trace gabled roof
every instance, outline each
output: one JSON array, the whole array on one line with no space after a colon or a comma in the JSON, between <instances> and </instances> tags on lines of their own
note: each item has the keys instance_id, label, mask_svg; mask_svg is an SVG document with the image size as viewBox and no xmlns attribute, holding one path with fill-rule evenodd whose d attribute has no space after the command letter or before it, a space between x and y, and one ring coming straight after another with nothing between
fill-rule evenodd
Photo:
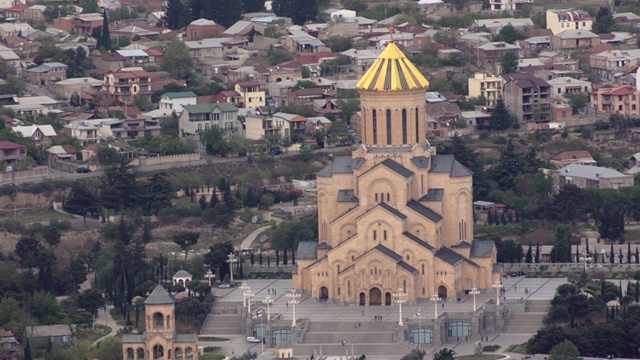
<instances>
[{"instance_id":1,"label":"gabled roof","mask_svg":"<svg viewBox=\"0 0 640 360\"><path fill-rule=\"evenodd\" d=\"M352 165L353 161L350 156L338 156L334 158L331 164L328 165L317 173L316 172L316 176L329 177L337 173L352 173Z\"/></svg>"},{"instance_id":2,"label":"gabled roof","mask_svg":"<svg viewBox=\"0 0 640 360\"><path fill-rule=\"evenodd\" d=\"M376 247L371 250L375 250L379 251L397 262L398 265L403 268L412 273L417 274L418 270L403 261L402 260L402 256L396 253L390 249L382 245L377 245Z\"/></svg>"},{"instance_id":3,"label":"gabled roof","mask_svg":"<svg viewBox=\"0 0 640 360\"><path fill-rule=\"evenodd\" d=\"M192 91L187 91L185 92L172 92L166 93L162 96L165 96L171 99L197 97L197 95Z\"/></svg>"},{"instance_id":4,"label":"gabled roof","mask_svg":"<svg viewBox=\"0 0 640 360\"><path fill-rule=\"evenodd\" d=\"M448 263L453 266L457 266L464 262L464 257L460 255L446 247L442 247L436 252L435 256L440 259Z\"/></svg>"},{"instance_id":5,"label":"gabled roof","mask_svg":"<svg viewBox=\"0 0 640 360\"><path fill-rule=\"evenodd\" d=\"M442 220L443 218L441 215L432 210L418 202L414 200L412 200L407 203L407 207L408 207L421 215L426 218L436 223Z\"/></svg>"},{"instance_id":6,"label":"gabled roof","mask_svg":"<svg viewBox=\"0 0 640 360\"><path fill-rule=\"evenodd\" d=\"M631 177L632 175L623 174L613 169L601 167L575 164L571 164L559 170L560 176L568 176L575 177L584 178L597 181L603 178L622 178Z\"/></svg>"},{"instance_id":7,"label":"gabled roof","mask_svg":"<svg viewBox=\"0 0 640 360\"><path fill-rule=\"evenodd\" d=\"M429 172L440 173L449 173L451 177L457 177L472 176L473 173L467 168L456 160L453 155L436 155L431 157L432 164Z\"/></svg>"},{"instance_id":8,"label":"gabled roof","mask_svg":"<svg viewBox=\"0 0 640 360\"><path fill-rule=\"evenodd\" d=\"M437 249L425 241L412 234L408 232L403 232L403 235L409 239L415 242L433 252L435 252L436 250Z\"/></svg>"},{"instance_id":9,"label":"gabled roof","mask_svg":"<svg viewBox=\"0 0 640 360\"><path fill-rule=\"evenodd\" d=\"M401 175L407 178L413 175L414 175L414 173L400 164L390 159L386 159L380 163L382 164Z\"/></svg>"},{"instance_id":10,"label":"gabled roof","mask_svg":"<svg viewBox=\"0 0 640 360\"><path fill-rule=\"evenodd\" d=\"M388 204L384 202L382 202L377 206L379 206L390 212L394 215L402 219L406 219L407 217L406 215L394 208Z\"/></svg>"},{"instance_id":11,"label":"gabled roof","mask_svg":"<svg viewBox=\"0 0 640 360\"><path fill-rule=\"evenodd\" d=\"M301 241L298 243L298 247L296 255L296 259L317 259L317 254L318 242L305 241Z\"/></svg>"},{"instance_id":12,"label":"gabled roof","mask_svg":"<svg viewBox=\"0 0 640 360\"><path fill-rule=\"evenodd\" d=\"M0 150L10 150L15 149L26 148L26 146L18 144L8 141L0 141Z\"/></svg>"},{"instance_id":13,"label":"gabled roof","mask_svg":"<svg viewBox=\"0 0 640 360\"><path fill-rule=\"evenodd\" d=\"M350 189L348 190L339 190L338 195L338 202L359 202L359 201L358 197L354 194L354 190Z\"/></svg>"},{"instance_id":14,"label":"gabled roof","mask_svg":"<svg viewBox=\"0 0 640 360\"><path fill-rule=\"evenodd\" d=\"M190 113L211 113L214 109L218 108L224 112L235 112L239 110L232 104L228 103L212 103L210 104L184 105L183 108Z\"/></svg>"},{"instance_id":15,"label":"gabled roof","mask_svg":"<svg viewBox=\"0 0 640 360\"><path fill-rule=\"evenodd\" d=\"M20 133L24 137L31 137L37 130L41 131L43 135L48 137L57 136L57 134L54 129L51 125L31 125L29 126L15 126L11 129L16 133Z\"/></svg>"},{"instance_id":16,"label":"gabled roof","mask_svg":"<svg viewBox=\"0 0 640 360\"><path fill-rule=\"evenodd\" d=\"M145 301L145 305L157 305L170 304L174 304L175 302L164 287L160 285L157 285L151 294L147 298Z\"/></svg>"},{"instance_id":17,"label":"gabled roof","mask_svg":"<svg viewBox=\"0 0 640 360\"><path fill-rule=\"evenodd\" d=\"M492 257L494 248L495 245L493 241L488 241L472 240L471 246L470 257L474 257L483 258Z\"/></svg>"},{"instance_id":18,"label":"gabled roof","mask_svg":"<svg viewBox=\"0 0 640 360\"><path fill-rule=\"evenodd\" d=\"M428 190L427 194L423 195L419 200L420 201L442 201L444 193L444 189L440 188L433 188Z\"/></svg>"},{"instance_id":19,"label":"gabled roof","mask_svg":"<svg viewBox=\"0 0 640 360\"><path fill-rule=\"evenodd\" d=\"M430 161L428 157L422 156L418 156L411 158L411 160L417 168L428 168Z\"/></svg>"}]
</instances>

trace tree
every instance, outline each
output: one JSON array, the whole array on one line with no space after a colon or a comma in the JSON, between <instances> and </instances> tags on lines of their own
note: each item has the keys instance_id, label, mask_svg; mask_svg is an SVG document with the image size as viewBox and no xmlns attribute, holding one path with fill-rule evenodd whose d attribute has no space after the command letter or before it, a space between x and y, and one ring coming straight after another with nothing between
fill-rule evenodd
<instances>
[{"instance_id":1,"label":"tree","mask_svg":"<svg viewBox=\"0 0 640 360\"><path fill-rule=\"evenodd\" d=\"M589 103L589 95L585 93L574 93L572 94L568 94L564 96L568 99L568 101L570 106L571 106L573 114L575 115L579 113L579 110L585 108Z\"/></svg>"},{"instance_id":2,"label":"tree","mask_svg":"<svg viewBox=\"0 0 640 360\"><path fill-rule=\"evenodd\" d=\"M507 129L511 126L511 116L505 104L503 99L498 99L496 106L489 118L489 127L493 130L501 131Z\"/></svg>"},{"instance_id":3,"label":"tree","mask_svg":"<svg viewBox=\"0 0 640 360\"><path fill-rule=\"evenodd\" d=\"M19 262L20 266L24 269L28 269L38 266L38 260L43 249L40 243L33 234L31 234L20 238L16 245L14 252L20 259Z\"/></svg>"},{"instance_id":4,"label":"tree","mask_svg":"<svg viewBox=\"0 0 640 360\"><path fill-rule=\"evenodd\" d=\"M549 360L581 360L580 354L578 350L574 344L570 340L565 340L565 341L553 347L549 354Z\"/></svg>"},{"instance_id":5,"label":"tree","mask_svg":"<svg viewBox=\"0 0 640 360\"><path fill-rule=\"evenodd\" d=\"M190 20L187 10L181 0L168 0L167 6L164 17L161 19L165 22L166 26L172 30L180 29L186 26Z\"/></svg>"},{"instance_id":6,"label":"tree","mask_svg":"<svg viewBox=\"0 0 640 360\"><path fill-rule=\"evenodd\" d=\"M525 258L525 262L528 263L532 263L532 245L530 241Z\"/></svg>"},{"instance_id":7,"label":"tree","mask_svg":"<svg viewBox=\"0 0 640 360\"><path fill-rule=\"evenodd\" d=\"M211 246L208 253L205 254L204 259L204 263L210 266L213 271L219 273L220 277L218 278L222 279L229 274L229 266L226 262L228 259L228 255L234 251L233 245L229 241L217 244Z\"/></svg>"},{"instance_id":8,"label":"tree","mask_svg":"<svg viewBox=\"0 0 640 360\"><path fill-rule=\"evenodd\" d=\"M420 350L414 349L416 350L413 350L408 354L402 357L401 360L421 360L424 358L425 352Z\"/></svg>"},{"instance_id":9,"label":"tree","mask_svg":"<svg viewBox=\"0 0 640 360\"><path fill-rule=\"evenodd\" d=\"M102 31L101 46L105 48L104 49L108 51L112 50L111 40L110 35L109 24L106 7L103 11L103 24Z\"/></svg>"},{"instance_id":10,"label":"tree","mask_svg":"<svg viewBox=\"0 0 640 360\"><path fill-rule=\"evenodd\" d=\"M202 134L201 141L205 146L205 148L208 154L213 155L226 156L231 150L229 143L225 138L223 131L217 127L213 127L207 130Z\"/></svg>"},{"instance_id":11,"label":"tree","mask_svg":"<svg viewBox=\"0 0 640 360\"><path fill-rule=\"evenodd\" d=\"M60 233L56 227L52 226L48 226L45 231L43 235L44 240L51 246L55 246L59 244L61 236Z\"/></svg>"},{"instance_id":12,"label":"tree","mask_svg":"<svg viewBox=\"0 0 640 360\"><path fill-rule=\"evenodd\" d=\"M534 261L535 263L539 263L540 261L540 243L537 243L536 247L536 251Z\"/></svg>"},{"instance_id":13,"label":"tree","mask_svg":"<svg viewBox=\"0 0 640 360\"><path fill-rule=\"evenodd\" d=\"M500 61L501 71L502 74L506 74L515 73L518 71L518 58L515 52L509 52L508 53L504 55Z\"/></svg>"},{"instance_id":14,"label":"tree","mask_svg":"<svg viewBox=\"0 0 640 360\"><path fill-rule=\"evenodd\" d=\"M98 344L97 351L97 358L100 360L119 360L123 358L122 349L122 341L117 337L107 337Z\"/></svg>"},{"instance_id":15,"label":"tree","mask_svg":"<svg viewBox=\"0 0 640 360\"><path fill-rule=\"evenodd\" d=\"M609 7L607 6L601 6L596 14L596 18L593 24L593 32L597 34L606 34L611 32L611 30L615 24L613 16Z\"/></svg>"},{"instance_id":16,"label":"tree","mask_svg":"<svg viewBox=\"0 0 640 360\"><path fill-rule=\"evenodd\" d=\"M504 41L510 44L512 44L517 40L521 39L523 35L519 33L511 24L508 24L502 28L499 33L499 35L496 41Z\"/></svg>"},{"instance_id":17,"label":"tree","mask_svg":"<svg viewBox=\"0 0 640 360\"><path fill-rule=\"evenodd\" d=\"M292 18L293 23L297 25L303 25L306 21L315 19L318 14L318 10L316 0L274 0L272 3L272 9L276 15Z\"/></svg>"},{"instance_id":18,"label":"tree","mask_svg":"<svg viewBox=\"0 0 640 360\"><path fill-rule=\"evenodd\" d=\"M101 292L97 289L93 288L89 290L86 290L78 295L76 302L78 307L90 313L95 317L98 313L98 310L106 304Z\"/></svg>"},{"instance_id":19,"label":"tree","mask_svg":"<svg viewBox=\"0 0 640 360\"><path fill-rule=\"evenodd\" d=\"M262 0L243 0L243 10L248 13L253 12L260 12L264 10L264 3L266 3Z\"/></svg>"},{"instance_id":20,"label":"tree","mask_svg":"<svg viewBox=\"0 0 640 360\"><path fill-rule=\"evenodd\" d=\"M87 277L87 268L85 262L81 258L77 257L69 263L68 273L70 277L71 281L74 285L74 289L77 290L79 285L86 281Z\"/></svg>"},{"instance_id":21,"label":"tree","mask_svg":"<svg viewBox=\"0 0 640 360\"><path fill-rule=\"evenodd\" d=\"M185 253L185 261L187 260L188 252L189 248L197 243L199 239L200 235L198 232L194 232L184 231L173 236L173 240Z\"/></svg>"},{"instance_id":22,"label":"tree","mask_svg":"<svg viewBox=\"0 0 640 360\"><path fill-rule=\"evenodd\" d=\"M193 63L188 50L185 44L174 37L169 43L166 48L164 56L162 60L161 67L162 70L167 71L176 79L190 79L193 75ZM169 5L174 1L180 1L178 0L169 0ZM167 14L170 12L167 9Z\"/></svg>"},{"instance_id":23,"label":"tree","mask_svg":"<svg viewBox=\"0 0 640 360\"><path fill-rule=\"evenodd\" d=\"M97 197L86 185L76 181L73 186L70 194L63 205L65 211L75 214L83 216L85 228L87 226L86 221L87 215L97 213L99 209L98 201Z\"/></svg>"},{"instance_id":24,"label":"tree","mask_svg":"<svg viewBox=\"0 0 640 360\"><path fill-rule=\"evenodd\" d=\"M433 360L454 360L454 356L455 354L454 350L446 348L443 348L434 354Z\"/></svg>"},{"instance_id":25,"label":"tree","mask_svg":"<svg viewBox=\"0 0 640 360\"><path fill-rule=\"evenodd\" d=\"M202 6L201 17L207 19L212 20L221 25L227 28L231 26L239 20L243 12L242 3L234 0L203 0Z\"/></svg>"},{"instance_id":26,"label":"tree","mask_svg":"<svg viewBox=\"0 0 640 360\"><path fill-rule=\"evenodd\" d=\"M564 225L560 224L562 225L558 225L556 233L556 238L552 249L550 254L552 263L571 262L571 255L570 251L571 247L571 229L568 225Z\"/></svg>"},{"instance_id":27,"label":"tree","mask_svg":"<svg viewBox=\"0 0 640 360\"><path fill-rule=\"evenodd\" d=\"M31 350L29 338L27 337L25 342L24 349L24 360L33 360L33 358L31 354Z\"/></svg>"}]
</instances>

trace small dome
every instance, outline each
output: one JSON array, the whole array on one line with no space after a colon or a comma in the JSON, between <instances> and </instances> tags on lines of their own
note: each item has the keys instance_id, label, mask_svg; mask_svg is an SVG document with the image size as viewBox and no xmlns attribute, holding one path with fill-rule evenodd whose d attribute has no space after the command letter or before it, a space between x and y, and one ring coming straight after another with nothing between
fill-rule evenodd
<instances>
[{"instance_id":1,"label":"small dome","mask_svg":"<svg viewBox=\"0 0 640 360\"><path fill-rule=\"evenodd\" d=\"M192 275L188 272L184 270L180 270L172 277L177 278L183 278L192 277Z\"/></svg>"},{"instance_id":2,"label":"small dome","mask_svg":"<svg viewBox=\"0 0 640 360\"><path fill-rule=\"evenodd\" d=\"M355 87L360 90L381 91L394 91L407 90L426 89L429 85L428 81L398 47L394 42L390 42L372 65L363 76Z\"/></svg>"}]
</instances>

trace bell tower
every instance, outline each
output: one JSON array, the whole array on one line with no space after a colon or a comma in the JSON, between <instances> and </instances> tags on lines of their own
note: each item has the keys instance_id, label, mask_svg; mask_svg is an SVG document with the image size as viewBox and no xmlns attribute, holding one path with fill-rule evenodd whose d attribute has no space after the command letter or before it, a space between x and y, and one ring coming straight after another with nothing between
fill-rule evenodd
<instances>
[{"instance_id":1,"label":"bell tower","mask_svg":"<svg viewBox=\"0 0 640 360\"><path fill-rule=\"evenodd\" d=\"M426 142L426 115L425 92L429 84L427 80L396 45L393 39L393 34L395 30L391 28L391 38L389 43L374 63L357 83L356 87L361 97L362 117L362 143L367 146L405 146Z\"/></svg>"}]
</instances>

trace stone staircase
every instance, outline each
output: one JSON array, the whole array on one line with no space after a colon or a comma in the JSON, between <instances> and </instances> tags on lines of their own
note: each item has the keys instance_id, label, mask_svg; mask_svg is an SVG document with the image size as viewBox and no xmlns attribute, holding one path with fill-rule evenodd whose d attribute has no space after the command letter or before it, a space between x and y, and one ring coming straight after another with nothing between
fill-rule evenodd
<instances>
[{"instance_id":1,"label":"stone staircase","mask_svg":"<svg viewBox=\"0 0 640 360\"><path fill-rule=\"evenodd\" d=\"M237 311L238 309L236 304L220 302L222 303L216 303L214 307L205 320L200 332L200 336L212 336L235 335L242 334L241 316Z\"/></svg>"},{"instance_id":2,"label":"stone staircase","mask_svg":"<svg viewBox=\"0 0 640 360\"><path fill-rule=\"evenodd\" d=\"M549 308L550 304L549 300L527 300L525 306L525 313L512 313L509 320L509 323L505 330L505 333L515 333L532 334L543 327L543 320Z\"/></svg>"},{"instance_id":3,"label":"stone staircase","mask_svg":"<svg viewBox=\"0 0 640 360\"><path fill-rule=\"evenodd\" d=\"M397 323L393 322L364 322L358 327L358 322L311 322L300 344L294 344L294 353L298 355L334 355L333 356L371 354L393 356L403 356L410 352L412 348L405 344L394 342ZM346 345L341 345L344 340Z\"/></svg>"}]
</instances>

